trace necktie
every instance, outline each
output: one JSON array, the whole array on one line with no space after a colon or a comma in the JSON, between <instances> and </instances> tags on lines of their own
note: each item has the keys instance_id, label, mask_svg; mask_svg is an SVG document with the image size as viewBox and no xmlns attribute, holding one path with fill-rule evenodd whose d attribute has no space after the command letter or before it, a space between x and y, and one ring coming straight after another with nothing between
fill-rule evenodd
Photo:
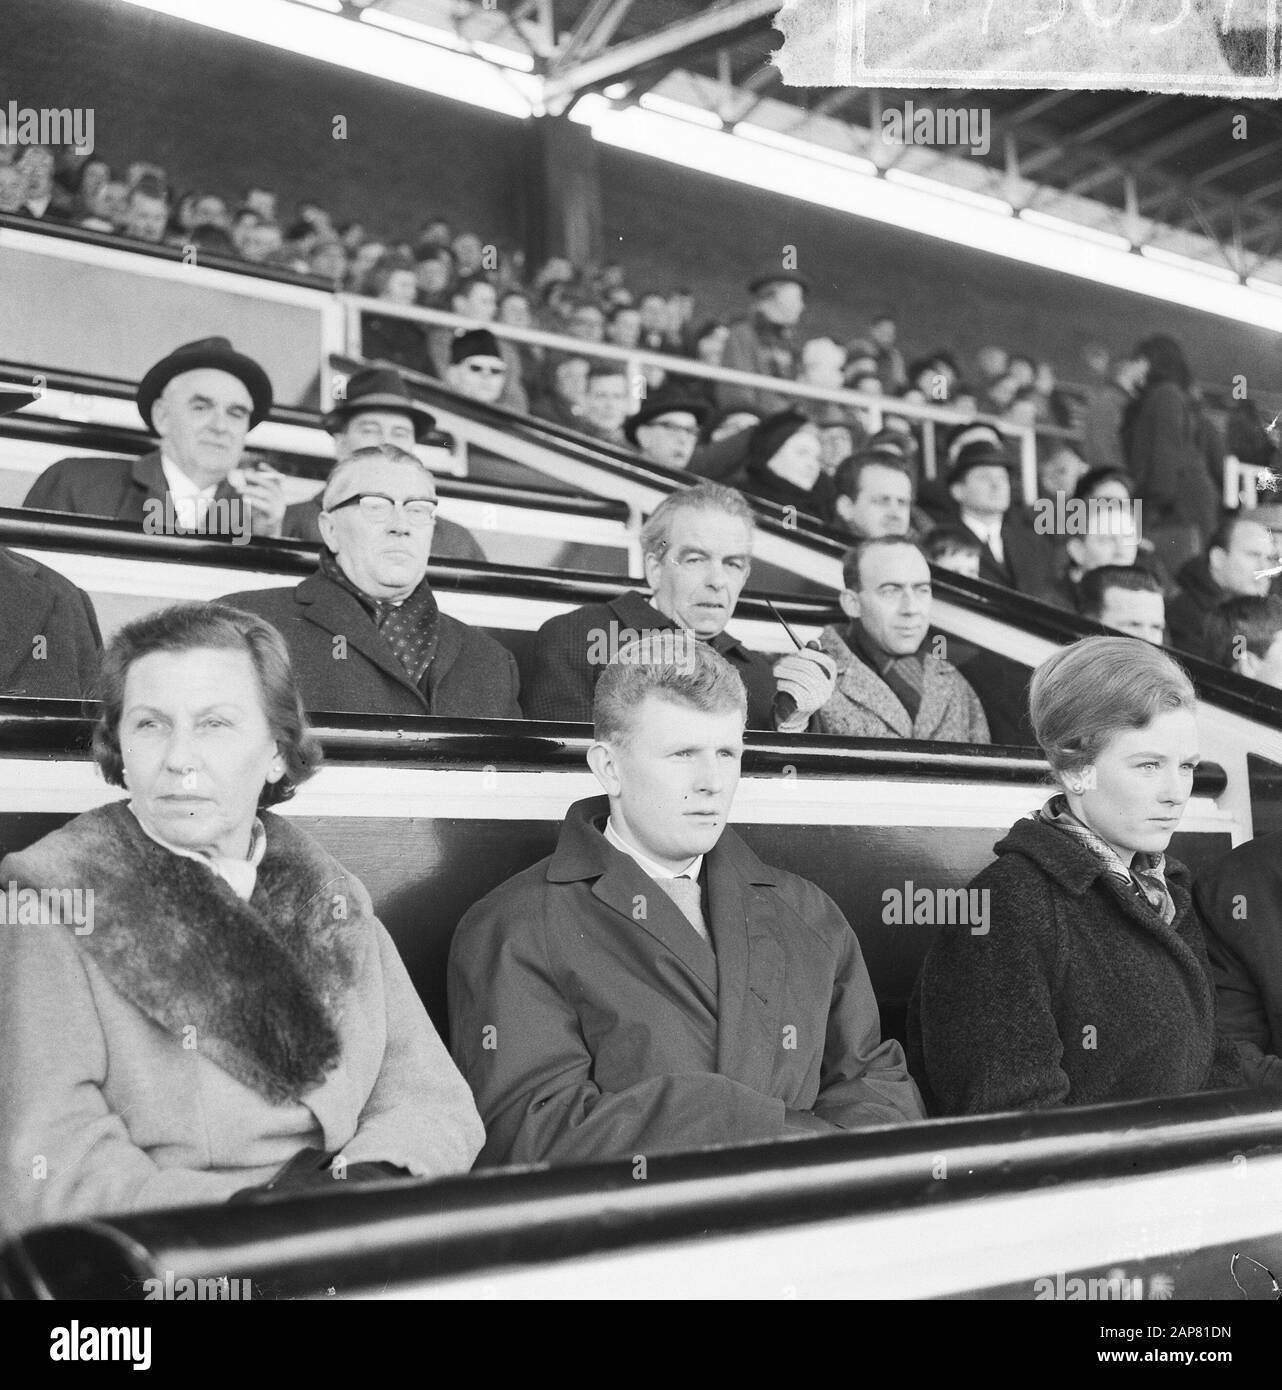
<instances>
[{"instance_id":1,"label":"necktie","mask_svg":"<svg viewBox=\"0 0 1282 1390\"><path fill-rule=\"evenodd\" d=\"M674 901L692 926L705 941L709 941L709 933L702 911L701 892L699 884L688 877L683 876L673 879L664 878L656 880L660 886Z\"/></svg>"}]
</instances>

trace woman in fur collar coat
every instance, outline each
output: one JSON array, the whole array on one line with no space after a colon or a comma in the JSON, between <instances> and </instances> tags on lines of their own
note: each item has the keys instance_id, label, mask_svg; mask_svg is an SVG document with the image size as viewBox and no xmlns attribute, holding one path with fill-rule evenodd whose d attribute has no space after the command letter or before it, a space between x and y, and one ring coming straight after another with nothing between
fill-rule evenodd
<instances>
[{"instance_id":1,"label":"woman in fur collar coat","mask_svg":"<svg viewBox=\"0 0 1282 1390\"><path fill-rule=\"evenodd\" d=\"M126 787L130 797L86 813L0 864L0 879L18 915L0 934L0 1143L0 1220L9 1229L112 1212L215 1202L306 1172L314 1186L339 1177L436 1176L468 1170L485 1137L471 1094L430 1023L364 887L306 833L263 808L290 795L319 765L279 633L256 618L215 604L170 608L122 628L106 654L95 753L107 781Z\"/></svg>"},{"instance_id":2,"label":"woman in fur collar coat","mask_svg":"<svg viewBox=\"0 0 1282 1390\"><path fill-rule=\"evenodd\" d=\"M909 1011L909 1064L934 1114L968 1114L1121 1101L1256 1084L1264 1079L1219 1032L1205 945L1191 905L1188 870L1164 854L1190 795L1198 753L1194 690L1185 673L1158 648L1129 637L1093 637L1057 652L1035 672L1029 696L1033 726L1061 790L1033 817L1020 820L995 848L999 858L975 879L969 892L982 894L978 924L944 927L928 952Z\"/></svg>"}]
</instances>

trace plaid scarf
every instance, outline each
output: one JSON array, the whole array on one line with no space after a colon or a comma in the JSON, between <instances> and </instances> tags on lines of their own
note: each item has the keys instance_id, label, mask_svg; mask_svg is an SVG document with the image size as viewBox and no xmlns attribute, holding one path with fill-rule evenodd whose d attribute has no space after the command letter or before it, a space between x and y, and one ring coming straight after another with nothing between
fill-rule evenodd
<instances>
[{"instance_id":1,"label":"plaid scarf","mask_svg":"<svg viewBox=\"0 0 1282 1390\"><path fill-rule=\"evenodd\" d=\"M358 588L343 571L333 553L326 547L322 547L319 569L325 577L350 593L370 616L414 685L421 688L437 647L440 625L439 608L426 576L408 597L398 602L373 598Z\"/></svg>"},{"instance_id":2,"label":"plaid scarf","mask_svg":"<svg viewBox=\"0 0 1282 1390\"><path fill-rule=\"evenodd\" d=\"M1134 885L1168 926L1173 920L1177 909L1165 879L1165 855L1136 851L1129 869L1113 848L1072 813L1063 794L1055 794L1037 814L1036 819L1074 837L1104 863L1108 873Z\"/></svg>"},{"instance_id":3,"label":"plaid scarf","mask_svg":"<svg viewBox=\"0 0 1282 1390\"><path fill-rule=\"evenodd\" d=\"M846 641L853 653L879 676L905 708L911 719L915 720L920 709L924 690L924 664L920 651L903 656L896 656L875 645L859 620L853 620L848 627Z\"/></svg>"}]
</instances>

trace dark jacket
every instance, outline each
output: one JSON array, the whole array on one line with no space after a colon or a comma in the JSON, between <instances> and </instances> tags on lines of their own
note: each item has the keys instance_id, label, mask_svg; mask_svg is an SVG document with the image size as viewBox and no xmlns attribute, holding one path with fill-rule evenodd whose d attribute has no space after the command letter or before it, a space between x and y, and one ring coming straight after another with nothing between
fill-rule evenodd
<instances>
[{"instance_id":1,"label":"dark jacket","mask_svg":"<svg viewBox=\"0 0 1282 1390\"><path fill-rule=\"evenodd\" d=\"M361 356L368 361L386 361L433 378L439 375L429 347L428 333L425 327L416 322L391 315L366 313L361 316Z\"/></svg>"},{"instance_id":2,"label":"dark jacket","mask_svg":"<svg viewBox=\"0 0 1282 1390\"><path fill-rule=\"evenodd\" d=\"M256 614L279 628L289 648L294 674L308 711L520 719L517 671L513 655L487 634L441 613L437 650L424 678L425 690L415 685L370 616L352 594L318 572L294 588L263 589L223 596L219 601Z\"/></svg>"},{"instance_id":3,"label":"dark jacket","mask_svg":"<svg viewBox=\"0 0 1282 1390\"><path fill-rule=\"evenodd\" d=\"M763 466L746 472L735 484L752 497L764 499L784 508L793 508L798 512L814 518L821 523L828 523L835 511L835 489L832 479L821 473L812 488L805 491Z\"/></svg>"},{"instance_id":4,"label":"dark jacket","mask_svg":"<svg viewBox=\"0 0 1282 1390\"><path fill-rule=\"evenodd\" d=\"M438 517L433 534L431 553L433 559L446 559L485 562L486 557L471 533L459 524ZM290 506L286 510L282 529L282 537L317 544L322 544L318 523L321 507L320 497L316 497Z\"/></svg>"},{"instance_id":5,"label":"dark jacket","mask_svg":"<svg viewBox=\"0 0 1282 1390\"><path fill-rule=\"evenodd\" d=\"M1013 589L1030 596L1039 597L1054 584L1056 555L1053 539L1034 530L1028 515L1022 508L1012 508L1005 515L1001 529L1003 563L999 565L988 545L980 544L980 578Z\"/></svg>"},{"instance_id":6,"label":"dark jacket","mask_svg":"<svg viewBox=\"0 0 1282 1390\"><path fill-rule=\"evenodd\" d=\"M168 493L159 449L140 457L66 458L51 464L33 483L23 503L24 507L120 520L142 525L148 516L147 502L163 502ZM239 494L224 479L215 490L214 501L239 499Z\"/></svg>"},{"instance_id":7,"label":"dark jacket","mask_svg":"<svg viewBox=\"0 0 1282 1390\"><path fill-rule=\"evenodd\" d=\"M1166 604L1166 621L1170 646L1219 664L1223 655L1213 650L1214 643L1208 623L1218 606L1231 596L1211 578L1206 555L1200 555L1186 562L1178 571L1179 595Z\"/></svg>"},{"instance_id":8,"label":"dark jacket","mask_svg":"<svg viewBox=\"0 0 1282 1390\"><path fill-rule=\"evenodd\" d=\"M1177 913L1169 926L1131 886L1108 874L1101 859L1064 832L1026 817L994 849L999 858L973 879L970 890L989 893L988 931L977 934L974 926L945 926L928 953L909 1007L909 1061L935 1114L972 1114L1129 1100L1249 1084L1238 1048L1216 1032L1215 1000L1202 935L1191 906L1188 869L1168 857L1165 872Z\"/></svg>"},{"instance_id":9,"label":"dark jacket","mask_svg":"<svg viewBox=\"0 0 1282 1390\"><path fill-rule=\"evenodd\" d=\"M676 630L679 625L651 605L640 592L630 591L607 603L591 603L545 622L530 645L523 665L523 704L527 718L590 724L595 684L605 665L589 661L589 649L604 640L591 634L604 633L611 653L624 643L623 632L640 633L657 629ZM748 727L773 731L775 726L772 709L776 688L772 670L774 659L751 651L724 631L709 643L738 670L748 693ZM618 634L611 644L607 634Z\"/></svg>"},{"instance_id":10,"label":"dark jacket","mask_svg":"<svg viewBox=\"0 0 1282 1390\"><path fill-rule=\"evenodd\" d=\"M98 669L102 641L94 608L88 596L60 574L12 550L0 546L0 695L19 695L35 698L79 699L89 697Z\"/></svg>"},{"instance_id":11,"label":"dark jacket","mask_svg":"<svg viewBox=\"0 0 1282 1390\"><path fill-rule=\"evenodd\" d=\"M1147 531L1177 526L1197 527L1204 541L1216 526L1219 498L1209 472L1206 427L1191 397L1173 381L1160 381L1127 408L1122 434L1128 466L1136 484L1136 495L1143 501Z\"/></svg>"},{"instance_id":12,"label":"dark jacket","mask_svg":"<svg viewBox=\"0 0 1282 1390\"><path fill-rule=\"evenodd\" d=\"M789 380L796 379L796 335L793 329L775 324L755 311L751 316L737 321L730 326L722 361L723 368ZM778 393L722 382L717 385L718 402L723 408L740 407L760 410L765 414L778 413L792 403L793 398Z\"/></svg>"},{"instance_id":13,"label":"dark jacket","mask_svg":"<svg viewBox=\"0 0 1282 1390\"><path fill-rule=\"evenodd\" d=\"M1210 965L1216 988L1221 1029L1250 1057L1262 1060L1265 1054L1282 1054L1282 833L1274 832L1248 841L1227 854L1211 869L1199 874L1193 893L1195 907L1204 932ZM1282 1062L1273 1061L1273 1068L1282 1069Z\"/></svg>"},{"instance_id":14,"label":"dark jacket","mask_svg":"<svg viewBox=\"0 0 1282 1390\"><path fill-rule=\"evenodd\" d=\"M699 936L671 900L630 857L613 848L601 834L610 803L601 796L571 806L553 854L498 887L467 913L453 938L448 973L451 1050L476 1097L488 1134L479 1164L581 1162L901 1123L923 1115L898 1042L881 1039L877 1006L857 938L832 900L806 879L765 864L728 828L703 861L711 945Z\"/></svg>"}]
</instances>

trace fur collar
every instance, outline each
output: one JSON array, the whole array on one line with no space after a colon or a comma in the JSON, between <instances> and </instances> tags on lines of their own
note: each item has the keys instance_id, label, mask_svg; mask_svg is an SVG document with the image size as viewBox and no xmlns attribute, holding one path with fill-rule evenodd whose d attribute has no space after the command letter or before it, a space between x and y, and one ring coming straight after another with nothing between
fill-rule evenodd
<instances>
[{"instance_id":1,"label":"fur collar","mask_svg":"<svg viewBox=\"0 0 1282 1390\"><path fill-rule=\"evenodd\" d=\"M295 1101L320 1084L341 1053L338 1025L345 993L356 975L359 928L370 909L364 891L314 840L282 818L263 813L267 845L250 902L243 902L222 879L194 860L171 853L144 833L122 800L86 813L9 859L10 876L29 887L93 889L92 932L73 938L120 992L182 1044L194 1038L197 1050L274 1103Z\"/></svg>"}]
</instances>

